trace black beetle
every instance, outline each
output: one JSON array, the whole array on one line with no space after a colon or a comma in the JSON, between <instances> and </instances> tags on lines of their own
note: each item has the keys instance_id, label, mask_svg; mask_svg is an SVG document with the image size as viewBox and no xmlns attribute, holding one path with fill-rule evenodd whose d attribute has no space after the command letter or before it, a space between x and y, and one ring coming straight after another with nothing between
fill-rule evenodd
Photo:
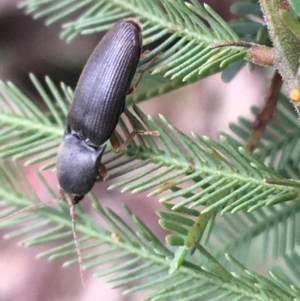
<instances>
[{"instance_id":1,"label":"black beetle","mask_svg":"<svg viewBox=\"0 0 300 301\"><path fill-rule=\"evenodd\" d=\"M136 71L141 53L142 44L141 25L134 19L125 19L116 23L104 36L93 52L86 64L81 75L75 91L74 99L67 117L67 123L62 141L58 151L57 160L57 177L62 192L70 196L73 205L78 203L93 187L99 174L101 158L106 148L100 146L111 137L117 125L120 116L124 110L126 95L131 92L131 83Z\"/></svg>"}]
</instances>

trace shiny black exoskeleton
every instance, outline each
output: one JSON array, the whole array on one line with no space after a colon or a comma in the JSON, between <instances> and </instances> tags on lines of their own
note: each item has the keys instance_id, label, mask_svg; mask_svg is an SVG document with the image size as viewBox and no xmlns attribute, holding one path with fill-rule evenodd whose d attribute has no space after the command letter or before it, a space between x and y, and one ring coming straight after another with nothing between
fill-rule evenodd
<instances>
[{"instance_id":1,"label":"shiny black exoskeleton","mask_svg":"<svg viewBox=\"0 0 300 301\"><path fill-rule=\"evenodd\" d=\"M142 40L140 23L133 19L126 19L118 22L106 33L88 60L81 75L75 91L74 99L67 117L67 123L62 142L58 150L57 163L57 174L60 187L66 193L72 196L73 205L77 203L92 189L96 181L105 147L101 147L112 135L117 125L120 116L124 109L126 96L130 88L133 77L136 71L141 52Z\"/></svg>"}]
</instances>

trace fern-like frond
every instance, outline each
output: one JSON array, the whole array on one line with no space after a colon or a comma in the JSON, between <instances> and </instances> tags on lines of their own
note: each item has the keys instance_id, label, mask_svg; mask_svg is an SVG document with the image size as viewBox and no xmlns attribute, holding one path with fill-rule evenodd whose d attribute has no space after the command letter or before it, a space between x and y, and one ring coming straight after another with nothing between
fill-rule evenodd
<instances>
[{"instance_id":1,"label":"fern-like frond","mask_svg":"<svg viewBox=\"0 0 300 301\"><path fill-rule=\"evenodd\" d=\"M239 19L233 21L230 24L231 27L241 40L261 44L268 46L271 46L271 42L268 36L267 28L263 21L264 17L259 3L236 2L230 7L230 11L234 14L239 16Z\"/></svg>"},{"instance_id":2,"label":"fern-like frond","mask_svg":"<svg viewBox=\"0 0 300 301\"><path fill-rule=\"evenodd\" d=\"M132 129L146 129L155 130L160 133L160 137L138 136L123 152L115 153L109 145L102 162L107 166L111 179L118 178L118 181L111 185L110 189L123 187L123 191L129 191L136 193L148 191L150 196L163 194L160 199L168 211L160 213L161 225L175 234L168 238L170 245L194 245L195 241L203 235L203 230L207 231L204 236L208 237L213 225L213 221L218 213L234 212L244 209L251 211L267 206L286 201L294 200L298 198L300 188L295 182L287 180L285 184L280 185L268 183L265 178L277 182L285 179L259 162L255 157L241 148L237 148L224 137L218 142L195 134L190 138L176 128L165 118L161 116L159 121L145 115L135 106L135 114L125 111L130 127L126 125L126 118L121 118L119 134L121 142L128 136ZM11 84L6 85L3 94L3 106L0 118L2 117L1 132L16 133L12 135L4 135L3 143L0 149L0 157L27 158L26 164L44 163L42 169L55 166L56 151L65 121L66 105L61 99L61 95L48 78L48 86L57 99L56 106L48 102L49 97L35 78L32 78L39 92L50 111L48 119L43 118L44 114L39 110L14 86L10 91ZM21 143L17 133L21 133L26 143L24 147L15 147ZM68 98L72 92L64 87L64 95ZM199 211L199 206L206 206L203 210ZM19 93L17 97L9 93ZM199 222L203 228L197 228ZM40 144L41 136L44 144ZM49 146L44 142L49 140ZM126 175L125 179L119 178Z\"/></svg>"},{"instance_id":3,"label":"fern-like frond","mask_svg":"<svg viewBox=\"0 0 300 301\"><path fill-rule=\"evenodd\" d=\"M242 260L245 265L251 261L252 264L260 264L266 260L273 265L279 262L289 254L298 248L300 243L299 236L298 216L300 211L300 206L298 202L294 202L290 204L282 204L271 207L261 209L252 213L240 212L233 215L224 215L222 221L216 222L212 234L212 238L209 242L210 249L220 254L228 253L238 259ZM250 254L256 253L255 260L250 256L245 258L245 253Z\"/></svg>"},{"instance_id":4,"label":"fern-like frond","mask_svg":"<svg viewBox=\"0 0 300 301\"><path fill-rule=\"evenodd\" d=\"M294 262L298 262L300 256L299 247L291 251L281 258L281 260L278 260L276 264L273 268L272 271L275 275L279 275L285 282L290 283L299 283L300 277L300 271L299 266Z\"/></svg>"},{"instance_id":5,"label":"fern-like frond","mask_svg":"<svg viewBox=\"0 0 300 301\"><path fill-rule=\"evenodd\" d=\"M180 79L179 84L183 82L191 82L220 71L233 62L245 57L245 50L241 48L225 48L209 49L209 44L225 41L237 41L238 37L222 18L207 5L202 5L196 0L188 2L181 0L162 0L158 1L138 0L89 0L85 1L69 0L42 1L28 0L21 5L36 18L47 17L47 25L68 18L68 22L64 24L62 36L69 41L81 34L89 34L107 30L119 19L136 16L143 24L144 45L160 42L141 63L140 70L144 68L149 60L162 53L151 69L153 74L161 73L166 77L173 79ZM72 14L75 20L69 22Z\"/></svg>"},{"instance_id":6,"label":"fern-like frond","mask_svg":"<svg viewBox=\"0 0 300 301\"><path fill-rule=\"evenodd\" d=\"M26 164L32 164L48 160L52 160L53 162L49 161L41 168L45 169L54 166L54 159L60 140L62 136L69 104L63 100L68 99L71 92L66 86L62 85L63 89L66 92L62 94L55 86L50 78L46 77L47 88L51 88L47 91L35 77L31 74L31 79L37 91L48 110L45 112L36 106L32 100L28 98L25 94L12 83L7 83L0 81L0 130L1 136L0 157L12 157L15 159L25 159L35 157L31 160L27 160ZM52 103L55 98L55 104Z\"/></svg>"},{"instance_id":7,"label":"fern-like frond","mask_svg":"<svg viewBox=\"0 0 300 301\"><path fill-rule=\"evenodd\" d=\"M184 200L174 205L173 209L188 206L192 208L202 205L208 206L205 212L222 208L223 212L233 212L247 207L250 211L269 204L279 202L287 197L292 197L293 194L297 195L298 188L268 184L264 180L265 178L280 179L278 175L264 166L251 155L242 149L235 148L225 137L221 137L220 143L211 139L194 134L194 139L190 138L171 125L166 118L160 116L164 126L152 118L146 116L135 107L135 112L146 127L159 132L160 136L154 140L150 137L139 137L141 145L136 150L136 145L132 144L128 146L126 153L132 160L125 159L116 165L111 164L112 158L107 163L112 178L125 174L127 175L126 179L114 184L110 188L124 187L122 191L131 191L135 193L159 187L148 195L151 196L156 195L170 189L175 191L162 197L160 202L169 203L183 196ZM135 169L132 163L128 168L127 164L136 159L142 160L146 159L155 165L150 167L147 171L130 176L129 172ZM126 114L133 128L143 128L142 124L127 110ZM194 185L178 190L183 184L193 181ZM130 132L122 126L126 136ZM142 150L140 157L138 149ZM162 165L166 170L161 170ZM175 170L171 175L167 174ZM194 192L201 189L199 193ZM115 168L119 168L115 173Z\"/></svg>"},{"instance_id":8,"label":"fern-like frond","mask_svg":"<svg viewBox=\"0 0 300 301\"><path fill-rule=\"evenodd\" d=\"M142 291L146 294L143 300L174 300L175 295L177 300L198 300L202 297L212 301L218 297L228 301L234 298L241 298L245 300L294 300L297 294L290 286L282 287L282 282L269 280L255 273L249 271L229 255L226 256L230 267L228 271L222 265L201 246L197 246L197 256L193 261L184 261L182 266L176 273L168 274L169 262L174 256L173 252L164 246L145 224L126 207L125 211L132 222L131 226L110 209L103 208L95 197L91 195L92 202L96 211L106 223L106 228L100 225L78 206L76 223L77 229L80 234L80 242L82 246L83 260L86 269L96 269L95 277L103 277L115 287L122 287L124 295ZM71 222L66 203L62 202L58 208L44 208L28 213L24 216L20 216L1 224L1 227L10 227L16 225L22 225L21 229L13 230L7 234L6 238L21 238L24 246L33 246L56 241L57 246L52 246L37 256L52 259L62 259L67 260L64 265L77 264L76 253L72 239ZM2 215L4 208L15 206L17 209L36 201L31 184L23 182L24 176L22 169L17 163L11 164L3 159L0 177L3 185L7 190L0 189L1 209ZM15 178L23 179L17 184ZM27 188L22 187L23 183Z\"/></svg>"},{"instance_id":9,"label":"fern-like frond","mask_svg":"<svg viewBox=\"0 0 300 301\"><path fill-rule=\"evenodd\" d=\"M239 18L234 20L230 22L230 26L232 29L242 41L252 42L258 44L270 46L272 45L268 36L268 31L266 26L263 22L263 17L261 9L259 3L236 2L230 7L230 11L234 14L238 15ZM224 82L229 82L247 63L251 71L254 67L254 66L251 62L241 59L233 63L228 66L222 73L222 78Z\"/></svg>"},{"instance_id":10,"label":"fern-like frond","mask_svg":"<svg viewBox=\"0 0 300 301\"><path fill-rule=\"evenodd\" d=\"M263 162L270 168L279 172L285 177L298 178L299 176L297 172L300 161L299 155L300 147L299 138L300 138L298 129L299 123L296 112L286 96L281 95L271 122L267 125L266 129L255 152L256 157L262 162ZM241 116L236 123L229 124L231 129L239 140L235 142L239 145L245 143L249 137L251 132L251 125L252 121ZM254 117L258 114L259 110L256 106L251 109Z\"/></svg>"}]
</instances>

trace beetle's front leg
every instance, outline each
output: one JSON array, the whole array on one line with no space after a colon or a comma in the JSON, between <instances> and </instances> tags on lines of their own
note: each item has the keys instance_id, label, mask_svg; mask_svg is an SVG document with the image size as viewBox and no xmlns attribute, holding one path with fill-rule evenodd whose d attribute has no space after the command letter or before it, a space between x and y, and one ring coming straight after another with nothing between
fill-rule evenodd
<instances>
[{"instance_id":1,"label":"beetle's front leg","mask_svg":"<svg viewBox=\"0 0 300 301\"><path fill-rule=\"evenodd\" d=\"M162 54L163 53L159 53L153 58L151 60L144 70L140 73L138 78L135 84L128 89L127 94L128 95L135 91L137 88L142 79L142 78L147 71L153 66L155 62ZM141 58L145 57L149 52L149 50L147 50L141 54Z\"/></svg>"},{"instance_id":2,"label":"beetle's front leg","mask_svg":"<svg viewBox=\"0 0 300 301\"><path fill-rule=\"evenodd\" d=\"M99 176L104 180L102 181L106 181L109 177L109 174L107 169L105 165L101 163L100 165L99 172Z\"/></svg>"},{"instance_id":3,"label":"beetle's front leg","mask_svg":"<svg viewBox=\"0 0 300 301\"><path fill-rule=\"evenodd\" d=\"M133 130L130 134L126 139L122 145L120 143L115 132L111 135L110 140L112 146L116 152L119 152L125 149L133 139L135 136L136 135L145 135L158 136L160 135L158 131L154 131L138 130Z\"/></svg>"}]
</instances>

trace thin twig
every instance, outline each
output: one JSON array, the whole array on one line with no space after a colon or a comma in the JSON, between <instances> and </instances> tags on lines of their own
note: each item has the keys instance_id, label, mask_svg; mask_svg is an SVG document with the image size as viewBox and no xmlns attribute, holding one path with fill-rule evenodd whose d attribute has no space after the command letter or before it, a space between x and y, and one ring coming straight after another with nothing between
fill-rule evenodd
<instances>
[{"instance_id":1,"label":"thin twig","mask_svg":"<svg viewBox=\"0 0 300 301\"><path fill-rule=\"evenodd\" d=\"M224 41L222 42L211 44L209 45L209 49L210 47L211 49L229 46L230 47L240 47L251 48L253 45L253 43L245 42L241 41L237 42L228 41Z\"/></svg>"},{"instance_id":2,"label":"thin twig","mask_svg":"<svg viewBox=\"0 0 300 301\"><path fill-rule=\"evenodd\" d=\"M276 107L280 92L282 84L282 79L280 74L276 70L272 79L268 97L265 105L261 112L257 115L255 120L252 125L253 130L247 142L246 143L245 148L251 152L253 152L257 146L262 136L267 125L271 120Z\"/></svg>"}]
</instances>

